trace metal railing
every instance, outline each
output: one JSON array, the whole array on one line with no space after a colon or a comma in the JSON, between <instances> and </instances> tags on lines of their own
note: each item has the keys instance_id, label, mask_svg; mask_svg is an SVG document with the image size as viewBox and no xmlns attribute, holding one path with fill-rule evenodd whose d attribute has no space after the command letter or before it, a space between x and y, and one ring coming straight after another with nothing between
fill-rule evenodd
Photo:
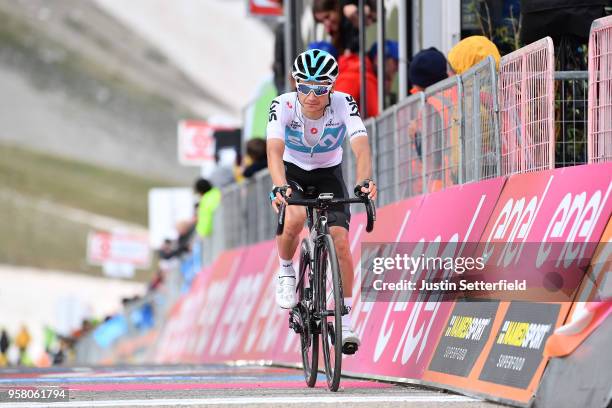
<instances>
[{"instance_id":1,"label":"metal railing","mask_svg":"<svg viewBox=\"0 0 612 408\"><path fill-rule=\"evenodd\" d=\"M583 164L587 162L587 107L588 75L587 71L566 71L564 72L555 72L555 167L563 167Z\"/></svg>"},{"instance_id":2,"label":"metal railing","mask_svg":"<svg viewBox=\"0 0 612 408\"><path fill-rule=\"evenodd\" d=\"M500 64L499 98L501 118L501 175L507 175L554 168L554 92L553 85L554 63L554 48L550 36L540 40L502 57Z\"/></svg>"},{"instance_id":3,"label":"metal railing","mask_svg":"<svg viewBox=\"0 0 612 408\"><path fill-rule=\"evenodd\" d=\"M387 110L376 118L376 133L375 144L377 148L377 152L373 159L376 164L376 168L375 179L378 185L378 205L381 206L388 204L397 200L397 193L396 189L397 185L397 158L396 115L396 107Z\"/></svg>"},{"instance_id":4,"label":"metal railing","mask_svg":"<svg viewBox=\"0 0 612 408\"><path fill-rule=\"evenodd\" d=\"M462 83L460 77L454 76L435 84L425 90L425 102L423 112L423 132L422 155L424 159L424 185L427 192L434 192L456 184L463 183L462 170L462 105L463 96Z\"/></svg>"},{"instance_id":5,"label":"metal railing","mask_svg":"<svg viewBox=\"0 0 612 408\"><path fill-rule=\"evenodd\" d=\"M394 199L400 199L418 195L424 193L424 176L422 160L423 118L423 111L425 103L425 94L420 92L407 98L398 104L396 111L397 141L397 151L398 151L396 167L398 172L397 193Z\"/></svg>"},{"instance_id":6,"label":"metal railing","mask_svg":"<svg viewBox=\"0 0 612 408\"><path fill-rule=\"evenodd\" d=\"M589 112L588 129L588 163L604 162L612 160L612 16L597 19L592 23L589 41L589 76L588 107Z\"/></svg>"},{"instance_id":7,"label":"metal railing","mask_svg":"<svg viewBox=\"0 0 612 408\"><path fill-rule=\"evenodd\" d=\"M464 158L463 168L464 172L464 182L472 182L496 177L501 175L499 127L499 107L497 95L497 75L494 57L490 56L461 75L463 86L464 96L463 100Z\"/></svg>"}]
</instances>

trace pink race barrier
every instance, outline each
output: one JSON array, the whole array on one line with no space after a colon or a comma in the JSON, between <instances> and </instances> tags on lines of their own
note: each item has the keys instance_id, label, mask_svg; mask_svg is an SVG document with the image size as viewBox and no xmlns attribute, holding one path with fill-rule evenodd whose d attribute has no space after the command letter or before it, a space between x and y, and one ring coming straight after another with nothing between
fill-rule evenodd
<instances>
[{"instance_id":1,"label":"pink race barrier","mask_svg":"<svg viewBox=\"0 0 612 408\"><path fill-rule=\"evenodd\" d=\"M595 165L571 167L550 171L511 176L508 180L502 194L484 233L479 253L487 258L486 275L489 280L504 278L511 280L526 280L527 290L523 296L523 300L571 302L580 284L606 225L612 208L610 197L612 189L612 163ZM522 296L513 292L514 300Z\"/></svg>"},{"instance_id":2,"label":"pink race barrier","mask_svg":"<svg viewBox=\"0 0 612 408\"><path fill-rule=\"evenodd\" d=\"M443 191L402 201L379 209L375 231L369 235L365 231L365 213L353 215L349 239L354 262L353 309L353 326L363 341L359 353L344 358L343 372L369 376L409 379L501 397L509 401L526 402L535 391L546 362L538 348L513 352L504 342L505 351L493 343L508 324L514 323L555 327L562 324L570 305L541 304L530 311L528 304L502 302L491 307L487 316L479 311L477 302L467 306L459 302L432 296L417 298L415 292L401 299L396 295L384 301L364 302L361 260L401 253L403 243L411 243L427 255L440 257L475 256L488 245L492 251L487 261L487 272L500 273L489 265L518 259L521 243L541 249L540 266L549 267L551 262L567 262L566 268L584 273L583 262L589 262L596 247L587 245L599 241L612 211L612 162L518 175L452 187ZM278 268L276 244L271 240L246 247L224 252L213 265L200 273L191 290L176 304L159 336L155 351L156 362L215 362L231 360L263 360L293 364L300 363L299 336L288 329L288 312L276 307L274 300L274 281ZM478 341L477 347L456 333L449 337L451 312L465 318L488 318L490 327ZM500 353L524 354L532 363L524 372L508 375L495 365ZM470 349L470 359L460 366L446 361L445 351L452 344ZM539 266L534 263L504 271L533 273ZM419 269L413 279L423 279L424 272ZM424 271L435 274L450 273L446 271Z\"/></svg>"},{"instance_id":3,"label":"pink race barrier","mask_svg":"<svg viewBox=\"0 0 612 408\"><path fill-rule=\"evenodd\" d=\"M210 268L206 268L197 275L196 283L187 295L179 301L170 314L157 342L155 352L156 362L197 361L202 361L201 357L204 350L208 347L214 333L213 329L224 307L226 295L230 288L231 280L235 274L239 273L238 267L244 249L238 249L223 252Z\"/></svg>"},{"instance_id":4,"label":"pink race barrier","mask_svg":"<svg viewBox=\"0 0 612 408\"><path fill-rule=\"evenodd\" d=\"M422 302L393 300L389 302L358 302L353 319L362 339L362 345L357 356L345 358L345 369L349 372L366 373L379 376L405 377L419 379L425 370L436 345L436 341L452 307L453 302L438 302L433 300ZM500 178L479 183L453 187L442 192L431 194L426 197L403 201L397 205L388 217L396 224L400 224L401 228L397 236L387 235L386 241L416 242L422 241L429 247L427 251L439 255L448 251L456 254L461 252L461 243L479 239L503 186L505 179ZM446 243L455 242L439 248L434 242Z\"/></svg>"}]
</instances>

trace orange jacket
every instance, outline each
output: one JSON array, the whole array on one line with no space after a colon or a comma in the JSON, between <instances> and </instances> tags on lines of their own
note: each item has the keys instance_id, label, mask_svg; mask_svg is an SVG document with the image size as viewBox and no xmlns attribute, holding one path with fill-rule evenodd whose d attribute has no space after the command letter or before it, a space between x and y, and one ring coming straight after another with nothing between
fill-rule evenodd
<instances>
[{"instance_id":1,"label":"orange jacket","mask_svg":"<svg viewBox=\"0 0 612 408\"><path fill-rule=\"evenodd\" d=\"M358 54L343 55L338 59L339 71L339 75L336 82L335 90L352 95L356 102L360 105L360 63ZM374 73L372 65L368 58L366 58L366 114L364 118L378 115L377 77Z\"/></svg>"}]
</instances>

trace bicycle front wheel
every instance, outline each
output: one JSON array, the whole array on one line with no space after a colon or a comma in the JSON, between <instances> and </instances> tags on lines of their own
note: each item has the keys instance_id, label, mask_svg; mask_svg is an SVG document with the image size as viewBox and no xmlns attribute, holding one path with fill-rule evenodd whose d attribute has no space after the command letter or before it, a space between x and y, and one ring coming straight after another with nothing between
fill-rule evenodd
<instances>
[{"instance_id":1,"label":"bicycle front wheel","mask_svg":"<svg viewBox=\"0 0 612 408\"><path fill-rule=\"evenodd\" d=\"M319 301L321 317L321 331L323 354L328 387L332 391L338 391L340 382L342 359L342 307L343 301L340 271L334 244L331 235L325 235L324 244L319 249L318 265L320 273L319 278Z\"/></svg>"},{"instance_id":2,"label":"bicycle front wheel","mask_svg":"<svg viewBox=\"0 0 612 408\"><path fill-rule=\"evenodd\" d=\"M310 262L311 256L310 245L307 239L304 239L301 244L300 259L297 290L302 329L300 335L301 343L300 341L304 376L308 387L314 387L316 383L318 372L319 346L319 336L317 331L313 314L314 309L313 304L313 289L310 284Z\"/></svg>"}]
</instances>

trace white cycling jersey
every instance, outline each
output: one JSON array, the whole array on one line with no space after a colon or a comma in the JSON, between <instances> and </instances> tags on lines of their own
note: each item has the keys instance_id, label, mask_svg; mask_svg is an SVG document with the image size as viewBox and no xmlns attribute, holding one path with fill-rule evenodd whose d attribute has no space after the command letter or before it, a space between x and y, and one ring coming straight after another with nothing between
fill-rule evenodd
<instances>
[{"instance_id":1,"label":"white cycling jersey","mask_svg":"<svg viewBox=\"0 0 612 408\"><path fill-rule=\"evenodd\" d=\"M280 139L284 141L285 145L283 160L292 163L301 168L308 171L315 169L331 167L340 164L342 160L343 150L342 146L347 134L350 141L357 137L368 136L365 127L359 115L357 104L351 95L341 92L332 92L330 96L331 100L322 117L317 120L311 120L305 117L302 112L296 91L280 95L272 101L270 108L267 129L267 139Z\"/></svg>"}]
</instances>

